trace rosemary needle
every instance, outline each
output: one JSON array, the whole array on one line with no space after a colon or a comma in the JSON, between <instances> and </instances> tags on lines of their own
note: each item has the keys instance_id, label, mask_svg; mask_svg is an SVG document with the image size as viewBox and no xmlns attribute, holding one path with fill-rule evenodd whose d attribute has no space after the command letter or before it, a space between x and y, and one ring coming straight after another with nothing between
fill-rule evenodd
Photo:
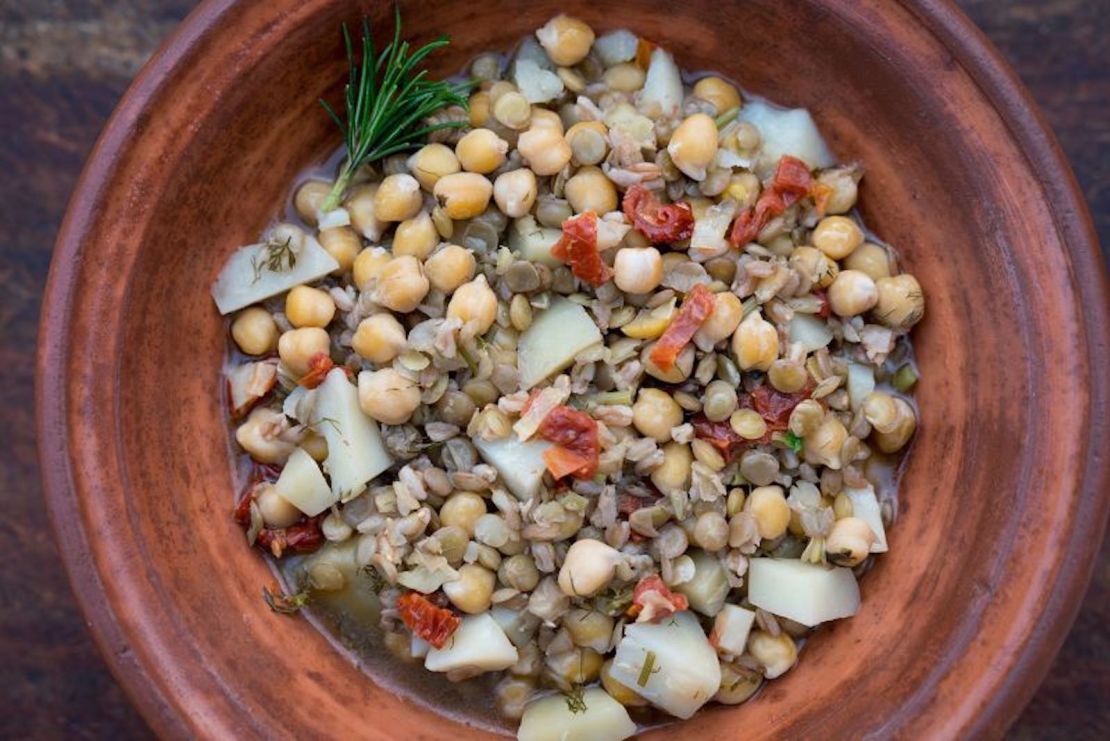
<instances>
[{"instance_id":1,"label":"rosemary needle","mask_svg":"<svg viewBox=\"0 0 1110 741\"><path fill-rule=\"evenodd\" d=\"M373 41L368 20L363 17L360 61L356 59L350 33L344 24L343 34L349 66L349 79L345 87L346 121L323 99L321 104L343 133L347 150L347 157L334 186L322 205L324 212L332 210L339 204L355 171L363 164L418 147L429 133L442 129L460 127L464 122L425 123L425 118L447 106L456 105L466 107L470 82L433 81L426 78L427 71L415 69L432 52L448 45L449 39L443 36L411 52L409 42L401 40L400 9L395 6L395 29L391 42L378 52Z\"/></svg>"}]
</instances>

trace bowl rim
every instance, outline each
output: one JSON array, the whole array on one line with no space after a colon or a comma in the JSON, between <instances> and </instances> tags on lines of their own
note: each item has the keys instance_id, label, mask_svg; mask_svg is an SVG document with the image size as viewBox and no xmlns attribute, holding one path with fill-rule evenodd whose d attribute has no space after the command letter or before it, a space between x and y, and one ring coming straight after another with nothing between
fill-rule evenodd
<instances>
[{"instance_id":1,"label":"bowl rim","mask_svg":"<svg viewBox=\"0 0 1110 741\"><path fill-rule=\"evenodd\" d=\"M188 735L188 726L148 670L131 652L115 608L103 598L102 578L91 555L90 538L79 519L69 516L77 504L66 431L65 363L69 352L65 341L70 327L70 300L77 272L75 259L88 236L96 203L135 131L136 124L161 86L180 69L193 49L218 28L220 20L238 4L238 0L204 0L177 27L142 68L117 105L94 146L71 196L54 248L40 316L35 395L38 452L47 509L70 584L97 646L112 672L149 725L160 735ZM1110 367L1110 283L1088 207L1069 164L1046 119L1014 71L981 30L949 0L897 0L917 21L925 32L932 34L971 78L1001 119L1049 198L1046 205L1073 265L1072 279L1080 304L1088 309L1082 320L1091 369ZM1078 498L1080 509L1060 560L1071 564L1056 581L1044 588L1047 605L1039 622L1029 629L1014 664L1021 669L1011 674L976 714L977 727L1002 729L1016 718L1043 679L1075 620L1093 570L1094 560L1085 557L1101 544L1110 505L1110 457L1087 456L1080 488L1091 495ZM1092 409L1110 407L1110 379L1095 373L1089 377ZM1089 450L1110 431L1110 421L1096 414L1085 431Z\"/></svg>"}]
</instances>

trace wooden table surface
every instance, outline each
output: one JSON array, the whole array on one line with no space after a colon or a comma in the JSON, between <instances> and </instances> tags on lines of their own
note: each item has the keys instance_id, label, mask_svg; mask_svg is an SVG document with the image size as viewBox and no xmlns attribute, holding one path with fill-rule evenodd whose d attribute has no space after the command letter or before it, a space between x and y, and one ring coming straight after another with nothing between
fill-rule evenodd
<instances>
[{"instance_id":1,"label":"wooden table surface","mask_svg":"<svg viewBox=\"0 0 1110 741\"><path fill-rule=\"evenodd\" d=\"M0 370L0 506L5 514L0 523L0 696L6 699L0 718L0 738L147 738L151 734L103 664L77 610L59 560L41 498L36 456L32 399L37 314L57 227L79 170L104 121L142 63L194 4L183 0L0 0ZM1010 60L1034 94L1069 156L1093 212L1104 250L1110 247L1110 0L961 0L960 4ZM1075 626L1048 677L1010 733L1014 738L1110 739L1110 549L1104 544L1093 582Z\"/></svg>"}]
</instances>

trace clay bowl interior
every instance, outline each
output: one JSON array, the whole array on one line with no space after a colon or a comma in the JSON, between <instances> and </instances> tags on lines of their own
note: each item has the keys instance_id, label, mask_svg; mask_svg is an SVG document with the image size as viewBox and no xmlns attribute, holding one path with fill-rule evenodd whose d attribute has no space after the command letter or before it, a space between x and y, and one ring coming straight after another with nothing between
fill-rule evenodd
<instances>
[{"instance_id":1,"label":"clay bowl interior","mask_svg":"<svg viewBox=\"0 0 1110 741\"><path fill-rule=\"evenodd\" d=\"M1030 695L1071 622L1105 518L1106 460L1092 456L1092 441L1106 439L1106 382L1091 375L1107 363L1106 294L1089 226L1065 166L1014 82L967 23L945 4L886 2L606 2L492 0L484 3L402 2L406 33L422 41L446 31L455 39L437 70L451 73L479 51L507 48L559 10L569 10L601 29L626 26L669 47L686 69L718 69L779 103L808 106L840 158L864 162L863 215L872 228L896 248L927 290L928 314L917 333L922 421L904 481L891 550L863 580L861 614L818 632L797 668L746 706L707 708L680 728L691 737L778 736L953 735L1002 730ZM271 615L258 594L272 575L229 518L235 484L220 395L225 329L209 297L209 285L230 250L253 239L282 206L292 177L338 145L337 135L315 100L337 98L344 71L338 28L364 11L388 29L389 4L310 0L204 2L141 76L111 123L75 196L58 248L45 306L39 395L43 459L50 505L77 592L107 659L155 728L173 736L478 738L489 732L435 713L415 698L378 685L307 621Z\"/></svg>"}]
</instances>

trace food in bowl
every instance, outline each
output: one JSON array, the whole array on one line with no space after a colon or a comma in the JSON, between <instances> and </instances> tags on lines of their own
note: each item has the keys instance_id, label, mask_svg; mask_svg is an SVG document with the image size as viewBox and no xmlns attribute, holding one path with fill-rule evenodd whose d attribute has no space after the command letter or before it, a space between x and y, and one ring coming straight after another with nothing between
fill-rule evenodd
<instances>
[{"instance_id":1,"label":"food in bowl","mask_svg":"<svg viewBox=\"0 0 1110 741\"><path fill-rule=\"evenodd\" d=\"M917 426L909 393L917 379L908 333L924 314L923 289L854 213L862 166L837 164L807 110L778 108L719 76L683 74L669 52L623 29L602 34L562 14L522 41L510 57L484 53L470 64L467 80L432 82L414 70L442 41L411 52L398 35L379 52L364 27L362 59L382 60L376 67L352 58L345 117L328 107L347 140L334 168L314 169L293 185L290 213L228 259L212 290L217 305L231 319L227 406L250 472L234 513L250 543L278 559L289 590L264 593L273 610L289 613L310 602L331 613L342 630L445 679L473 686L507 718L520 720L518 738L622 739L667 716L689 718L708 702L739 704L794 666L805 635L822 623L852 616L859 608L858 578L887 547L899 462Z\"/></svg>"}]
</instances>

